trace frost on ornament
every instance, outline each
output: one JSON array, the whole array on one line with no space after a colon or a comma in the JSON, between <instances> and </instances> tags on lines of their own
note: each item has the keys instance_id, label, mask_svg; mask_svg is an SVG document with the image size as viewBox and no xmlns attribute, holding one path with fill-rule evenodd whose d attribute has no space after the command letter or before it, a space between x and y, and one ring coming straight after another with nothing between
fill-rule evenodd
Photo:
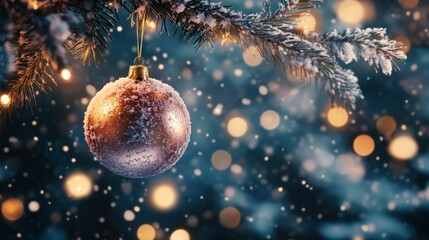
<instances>
[{"instance_id":1,"label":"frost on ornament","mask_svg":"<svg viewBox=\"0 0 429 240\"><path fill-rule=\"evenodd\" d=\"M91 151L101 164L113 172L119 175L132 178L141 178L153 176L161 173L172 167L183 154L189 142L191 129L189 114L183 101L175 90L170 86L155 79L150 79L143 81L135 81L128 78L121 78L116 81L108 84L99 91L91 101L85 114L84 124L85 138Z\"/></svg>"}]
</instances>

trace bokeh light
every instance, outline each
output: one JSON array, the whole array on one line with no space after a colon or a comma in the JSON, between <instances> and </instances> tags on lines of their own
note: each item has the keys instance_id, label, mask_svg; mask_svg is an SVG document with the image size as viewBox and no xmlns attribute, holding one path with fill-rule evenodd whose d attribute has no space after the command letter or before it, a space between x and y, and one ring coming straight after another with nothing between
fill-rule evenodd
<instances>
[{"instance_id":1,"label":"bokeh light","mask_svg":"<svg viewBox=\"0 0 429 240\"><path fill-rule=\"evenodd\" d=\"M140 240L154 240L156 236L156 231L154 227L152 225L148 224L142 224L137 230L137 238Z\"/></svg>"},{"instance_id":2,"label":"bokeh light","mask_svg":"<svg viewBox=\"0 0 429 240\"><path fill-rule=\"evenodd\" d=\"M236 117L232 117L232 118L228 120L227 126L227 130L229 134L233 137L239 138L245 136L248 131L249 128L247 120L242 117L238 117L240 116Z\"/></svg>"},{"instance_id":3,"label":"bokeh light","mask_svg":"<svg viewBox=\"0 0 429 240\"><path fill-rule=\"evenodd\" d=\"M349 24L358 24L362 22L365 18L365 10L364 6L360 1L354 0L344 0L339 3L337 10L337 14L339 19L343 22Z\"/></svg>"},{"instance_id":4,"label":"bokeh light","mask_svg":"<svg viewBox=\"0 0 429 240\"><path fill-rule=\"evenodd\" d=\"M270 110L266 110L260 117L260 123L263 128L267 130L273 130L277 128L279 126L280 122L280 117L278 113L274 111Z\"/></svg>"},{"instance_id":5,"label":"bokeh light","mask_svg":"<svg viewBox=\"0 0 429 240\"><path fill-rule=\"evenodd\" d=\"M418 152L419 148L419 147L416 141L413 137L406 135L400 135L391 140L388 147L388 151L390 155L394 158L398 160L409 160L415 157Z\"/></svg>"},{"instance_id":6,"label":"bokeh light","mask_svg":"<svg viewBox=\"0 0 429 240\"><path fill-rule=\"evenodd\" d=\"M178 191L176 187L173 183L169 182L160 182L162 183L158 183L152 187L149 193L150 201L152 205L152 206L161 211L167 211L175 207L178 201L179 196Z\"/></svg>"},{"instance_id":7,"label":"bokeh light","mask_svg":"<svg viewBox=\"0 0 429 240\"><path fill-rule=\"evenodd\" d=\"M229 168L232 162L232 158L230 153L224 150L218 150L214 152L211 157L211 162L214 168L221 171L225 170Z\"/></svg>"},{"instance_id":8,"label":"bokeh light","mask_svg":"<svg viewBox=\"0 0 429 240\"><path fill-rule=\"evenodd\" d=\"M249 46L243 53L243 59L245 63L249 66L254 67L258 66L262 63L263 59L263 58L259 52L259 50L254 46Z\"/></svg>"},{"instance_id":9,"label":"bokeh light","mask_svg":"<svg viewBox=\"0 0 429 240\"><path fill-rule=\"evenodd\" d=\"M381 133L385 135L390 135L396 130L397 126L397 124L394 118L386 115L379 118L376 123L377 130Z\"/></svg>"},{"instance_id":10,"label":"bokeh light","mask_svg":"<svg viewBox=\"0 0 429 240\"><path fill-rule=\"evenodd\" d=\"M345 108L341 107L333 107L329 109L327 115L327 119L330 125L336 128L340 128L345 126L348 122L349 118L349 114L347 112Z\"/></svg>"},{"instance_id":11,"label":"bokeh light","mask_svg":"<svg viewBox=\"0 0 429 240\"><path fill-rule=\"evenodd\" d=\"M79 199L84 198L90 195L92 191L92 181L90 177L86 174L82 172L76 172L71 174L65 179L64 186L66 192L69 197L75 199Z\"/></svg>"},{"instance_id":12,"label":"bokeh light","mask_svg":"<svg viewBox=\"0 0 429 240\"><path fill-rule=\"evenodd\" d=\"M419 4L420 0L399 0L400 5L404 8L409 9L415 8L418 4Z\"/></svg>"},{"instance_id":13,"label":"bokeh light","mask_svg":"<svg viewBox=\"0 0 429 240\"><path fill-rule=\"evenodd\" d=\"M11 100L10 96L7 94L2 94L0 98L0 100L1 104L6 106L9 105L9 104Z\"/></svg>"},{"instance_id":14,"label":"bokeh light","mask_svg":"<svg viewBox=\"0 0 429 240\"><path fill-rule=\"evenodd\" d=\"M224 227L232 229L232 228L236 228L240 223L241 219L241 215L239 211L236 208L232 207L226 207L220 212L219 216L219 220L220 222Z\"/></svg>"},{"instance_id":15,"label":"bokeh light","mask_svg":"<svg viewBox=\"0 0 429 240\"><path fill-rule=\"evenodd\" d=\"M40 208L40 204L36 201L31 201L28 205L28 209L32 212L37 212Z\"/></svg>"},{"instance_id":16,"label":"bokeh light","mask_svg":"<svg viewBox=\"0 0 429 240\"><path fill-rule=\"evenodd\" d=\"M189 240L191 239L189 234L186 230L182 229L178 229L176 230L171 234L170 239L171 240Z\"/></svg>"},{"instance_id":17,"label":"bokeh light","mask_svg":"<svg viewBox=\"0 0 429 240\"><path fill-rule=\"evenodd\" d=\"M71 73L69 69L65 68L61 70L61 76L63 80L68 81L71 79Z\"/></svg>"},{"instance_id":18,"label":"bokeh light","mask_svg":"<svg viewBox=\"0 0 429 240\"><path fill-rule=\"evenodd\" d=\"M2 203L1 210L4 217L6 219L10 221L15 221L19 219L24 213L24 207L23 203L20 199L14 198L9 198Z\"/></svg>"},{"instance_id":19,"label":"bokeh light","mask_svg":"<svg viewBox=\"0 0 429 240\"><path fill-rule=\"evenodd\" d=\"M298 22L297 28L302 31L307 32L313 32L318 30L318 22L320 22L320 20L318 20L314 13L308 13L304 14L297 20Z\"/></svg>"},{"instance_id":20,"label":"bokeh light","mask_svg":"<svg viewBox=\"0 0 429 240\"><path fill-rule=\"evenodd\" d=\"M362 157L369 156L374 151L375 147L375 143L372 137L368 135L364 134L362 134L355 138L353 145L354 151L360 156L364 156Z\"/></svg>"}]
</instances>

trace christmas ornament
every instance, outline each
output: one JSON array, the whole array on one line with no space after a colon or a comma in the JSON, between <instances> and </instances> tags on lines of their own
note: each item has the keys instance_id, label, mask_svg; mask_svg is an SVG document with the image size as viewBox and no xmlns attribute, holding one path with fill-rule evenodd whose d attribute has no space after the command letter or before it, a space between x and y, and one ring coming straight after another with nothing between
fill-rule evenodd
<instances>
[{"instance_id":1,"label":"christmas ornament","mask_svg":"<svg viewBox=\"0 0 429 240\"><path fill-rule=\"evenodd\" d=\"M189 114L183 101L175 90L170 86L158 80L148 77L148 70L146 66L140 65L130 66L128 77L117 80L104 86L94 97L89 104L85 116L84 122L85 138L91 151L101 164L113 172L119 175L132 178L141 178L153 176L163 172L170 168L177 162L184 152L189 142L191 129ZM140 53L135 62L142 59ZM137 50L141 52L141 46Z\"/></svg>"}]
</instances>

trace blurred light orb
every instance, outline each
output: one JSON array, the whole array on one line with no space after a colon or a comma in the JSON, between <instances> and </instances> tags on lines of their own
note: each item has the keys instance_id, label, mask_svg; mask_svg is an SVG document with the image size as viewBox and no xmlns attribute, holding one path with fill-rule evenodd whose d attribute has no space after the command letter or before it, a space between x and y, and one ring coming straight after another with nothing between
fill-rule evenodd
<instances>
[{"instance_id":1,"label":"blurred light orb","mask_svg":"<svg viewBox=\"0 0 429 240\"><path fill-rule=\"evenodd\" d=\"M175 207L178 201L178 192L176 186L171 183L167 182L162 182L164 183L159 183L152 187L149 194L151 204L157 209L161 211L167 211Z\"/></svg>"},{"instance_id":2,"label":"blurred light orb","mask_svg":"<svg viewBox=\"0 0 429 240\"><path fill-rule=\"evenodd\" d=\"M240 212L235 208L233 207L226 207L220 212L219 217L220 223L225 227L231 229L235 228L240 224L241 216Z\"/></svg>"},{"instance_id":3,"label":"blurred light orb","mask_svg":"<svg viewBox=\"0 0 429 240\"><path fill-rule=\"evenodd\" d=\"M280 122L280 117L278 113L274 111L270 110L266 110L260 117L260 123L263 128L267 130L274 130L279 126Z\"/></svg>"},{"instance_id":4,"label":"blurred light orb","mask_svg":"<svg viewBox=\"0 0 429 240\"><path fill-rule=\"evenodd\" d=\"M375 148L375 143L372 137L368 135L364 134L362 134L355 138L353 145L354 151L360 156L364 157L368 156L373 153L373 152Z\"/></svg>"},{"instance_id":5,"label":"blurred light orb","mask_svg":"<svg viewBox=\"0 0 429 240\"><path fill-rule=\"evenodd\" d=\"M411 47L412 46L411 41L408 37L404 36L399 36L395 37L395 40L399 42L403 45L402 48L403 52L406 54L410 51Z\"/></svg>"},{"instance_id":6,"label":"blurred light orb","mask_svg":"<svg viewBox=\"0 0 429 240\"><path fill-rule=\"evenodd\" d=\"M147 224L144 224L140 226L137 231L137 238L140 240L154 240L156 236L156 232L155 228L151 225Z\"/></svg>"},{"instance_id":7,"label":"blurred light orb","mask_svg":"<svg viewBox=\"0 0 429 240\"><path fill-rule=\"evenodd\" d=\"M69 69L65 68L61 70L61 77L66 81L70 80L71 78L71 73Z\"/></svg>"},{"instance_id":8,"label":"blurred light orb","mask_svg":"<svg viewBox=\"0 0 429 240\"><path fill-rule=\"evenodd\" d=\"M298 20L298 23L297 28L305 32L313 32L317 30L317 23L318 21L314 15L310 13L305 13L307 14L303 14Z\"/></svg>"},{"instance_id":9,"label":"blurred light orb","mask_svg":"<svg viewBox=\"0 0 429 240\"><path fill-rule=\"evenodd\" d=\"M415 8L418 4L419 4L420 0L399 0L400 5L404 8L409 9Z\"/></svg>"},{"instance_id":10,"label":"blurred light orb","mask_svg":"<svg viewBox=\"0 0 429 240\"><path fill-rule=\"evenodd\" d=\"M329 109L327 115L327 119L330 125L336 128L340 128L345 126L348 122L349 118L349 114L347 112L345 108L341 107L333 107Z\"/></svg>"},{"instance_id":11,"label":"blurred light orb","mask_svg":"<svg viewBox=\"0 0 429 240\"><path fill-rule=\"evenodd\" d=\"M84 173L80 172L76 172L71 174L65 179L64 187L66 192L69 197L75 199L79 199L84 198L90 195L92 191L92 181L88 175Z\"/></svg>"},{"instance_id":12,"label":"blurred light orb","mask_svg":"<svg viewBox=\"0 0 429 240\"><path fill-rule=\"evenodd\" d=\"M229 168L232 162L232 157L230 153L224 150L218 150L214 152L211 157L211 162L214 168L221 171L225 170Z\"/></svg>"},{"instance_id":13,"label":"blurred light orb","mask_svg":"<svg viewBox=\"0 0 429 240\"><path fill-rule=\"evenodd\" d=\"M189 240L191 239L189 234L186 230L182 229L178 229L176 230L171 234L170 239L171 240Z\"/></svg>"},{"instance_id":14,"label":"blurred light orb","mask_svg":"<svg viewBox=\"0 0 429 240\"><path fill-rule=\"evenodd\" d=\"M28 205L28 209L32 212L37 212L40 208L40 204L36 201L31 201Z\"/></svg>"},{"instance_id":15,"label":"blurred light orb","mask_svg":"<svg viewBox=\"0 0 429 240\"><path fill-rule=\"evenodd\" d=\"M9 198L2 203L1 210L4 217L6 219L9 221L15 221L22 217L22 216L24 212L24 207L23 203L20 199L14 198Z\"/></svg>"},{"instance_id":16,"label":"blurred light orb","mask_svg":"<svg viewBox=\"0 0 429 240\"><path fill-rule=\"evenodd\" d=\"M249 128L248 123L243 117L234 117L230 119L229 120L227 124L227 130L228 132L232 137L239 138L243 137L247 133Z\"/></svg>"},{"instance_id":17,"label":"blurred light orb","mask_svg":"<svg viewBox=\"0 0 429 240\"><path fill-rule=\"evenodd\" d=\"M397 126L396 120L393 117L389 116L386 115L379 118L376 123L377 130L381 133L385 135L390 135L396 130Z\"/></svg>"},{"instance_id":18,"label":"blurred light orb","mask_svg":"<svg viewBox=\"0 0 429 240\"><path fill-rule=\"evenodd\" d=\"M2 94L0 98L0 100L1 104L6 106L9 105L9 104L11 100L10 96L7 94Z\"/></svg>"},{"instance_id":19,"label":"blurred light orb","mask_svg":"<svg viewBox=\"0 0 429 240\"><path fill-rule=\"evenodd\" d=\"M263 58L259 52L259 50L254 46L250 46L250 47L246 49L243 53L243 59L246 64L251 67L255 67L261 64L263 60Z\"/></svg>"},{"instance_id":20,"label":"blurred light orb","mask_svg":"<svg viewBox=\"0 0 429 240\"><path fill-rule=\"evenodd\" d=\"M340 20L345 23L350 24L358 24L362 22L365 18L365 10L364 6L360 1L354 0L344 0L339 3L337 10L337 14Z\"/></svg>"},{"instance_id":21,"label":"blurred light orb","mask_svg":"<svg viewBox=\"0 0 429 240\"><path fill-rule=\"evenodd\" d=\"M351 181L359 181L364 177L365 173L365 169L362 164L360 158L355 155L351 154L343 154L338 157L336 161L336 168L338 172L342 175L344 175Z\"/></svg>"},{"instance_id":22,"label":"blurred light orb","mask_svg":"<svg viewBox=\"0 0 429 240\"><path fill-rule=\"evenodd\" d=\"M134 212L130 210L126 210L123 215L124 219L127 221L133 221L135 218L135 214Z\"/></svg>"},{"instance_id":23,"label":"blurred light orb","mask_svg":"<svg viewBox=\"0 0 429 240\"><path fill-rule=\"evenodd\" d=\"M419 148L418 144L414 138L410 136L404 135L396 137L390 142L390 143L388 147L388 151L391 156L396 159L405 161L414 158L417 154L419 150Z\"/></svg>"}]
</instances>

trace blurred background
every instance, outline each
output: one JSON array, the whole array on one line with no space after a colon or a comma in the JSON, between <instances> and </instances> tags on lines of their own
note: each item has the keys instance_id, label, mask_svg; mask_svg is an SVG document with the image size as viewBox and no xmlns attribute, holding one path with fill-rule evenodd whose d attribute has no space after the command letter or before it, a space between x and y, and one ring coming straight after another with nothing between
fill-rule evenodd
<instances>
[{"instance_id":1,"label":"blurred background","mask_svg":"<svg viewBox=\"0 0 429 240\"><path fill-rule=\"evenodd\" d=\"M121 13L121 22L112 30L113 38L107 58L98 66L84 66L70 57L69 77L66 72L58 76L59 84L51 94L40 93L32 109L26 109L6 124L0 138L0 200L1 204L0 239L34 239L51 240L74 239L163 239L178 240L203 239L429 239L428 223L429 211L429 85L427 77L429 73L429 2L425 0L329 0L303 19L301 29L320 32L351 27L385 27L392 38L403 42L409 60L399 64L401 71L389 76L382 75L363 63L353 63L347 66L357 73L366 99L358 101L356 110L332 106L327 95L317 86L307 84L264 61L253 48L242 50L228 41L196 52L192 46L157 31L154 23L149 24L143 49L152 76L173 86L184 100L191 115L192 125L191 141L184 155L174 168L156 177L138 180L124 178L110 172L95 161L85 142L83 132L83 115L91 98L108 82L125 76L136 54L135 34L125 13ZM261 0L230 0L222 2L246 13L259 12L262 7ZM3 96L0 104L8 104Z\"/></svg>"}]
</instances>

